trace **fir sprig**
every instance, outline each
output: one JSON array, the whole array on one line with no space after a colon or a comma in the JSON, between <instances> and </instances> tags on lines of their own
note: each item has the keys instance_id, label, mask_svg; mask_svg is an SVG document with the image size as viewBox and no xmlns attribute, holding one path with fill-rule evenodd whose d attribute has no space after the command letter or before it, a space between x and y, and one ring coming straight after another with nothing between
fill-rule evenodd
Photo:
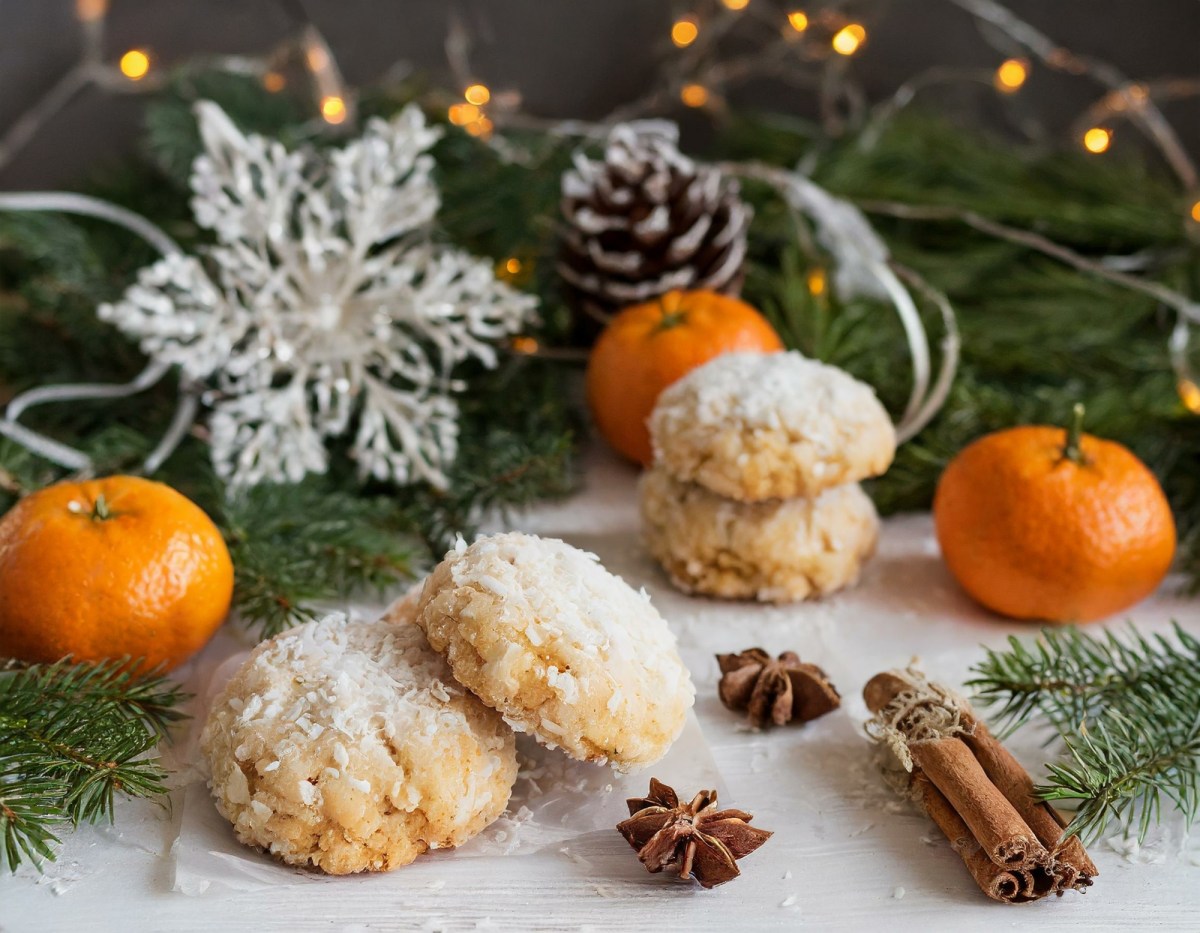
<instances>
[{"instance_id":1,"label":"fir sprig","mask_svg":"<svg viewBox=\"0 0 1200 933\"><path fill-rule=\"evenodd\" d=\"M290 486L264 485L245 491L220 506L219 520L229 545L235 568L235 599L240 618L262 637L269 637L290 626L315 617L314 603L347 596L366 587L379 591L410 575L424 556L423 546L401 522L396 502L381 496L364 496L341 490L318 478Z\"/></svg>"},{"instance_id":2,"label":"fir sprig","mask_svg":"<svg viewBox=\"0 0 1200 933\"><path fill-rule=\"evenodd\" d=\"M972 668L973 677L967 682L983 705L994 706L1006 732L1025 724L1046 721L1064 741L1066 760L1048 765L1049 779L1038 791L1044 799L1072 801L1078 809L1070 830L1092 839L1113 823L1143 838L1169 802L1191 823L1200 811L1200 641L1175 623L1171 639L1163 635L1147 637L1131 627L1123 638L1110 631L1097 638L1073 628L1044 630L1032 644L1010 637L1007 650L988 650L986 659Z\"/></svg>"},{"instance_id":3,"label":"fir sprig","mask_svg":"<svg viewBox=\"0 0 1200 933\"><path fill-rule=\"evenodd\" d=\"M148 757L172 724L183 717L179 707L188 696L158 673L138 673L128 659L94 664L63 661L54 664L17 667L0 673L0 836L3 840L0 862L13 870L25 860L53 859L60 827L111 818L116 794L145 798L165 797L165 772L156 757Z\"/></svg>"}]
</instances>

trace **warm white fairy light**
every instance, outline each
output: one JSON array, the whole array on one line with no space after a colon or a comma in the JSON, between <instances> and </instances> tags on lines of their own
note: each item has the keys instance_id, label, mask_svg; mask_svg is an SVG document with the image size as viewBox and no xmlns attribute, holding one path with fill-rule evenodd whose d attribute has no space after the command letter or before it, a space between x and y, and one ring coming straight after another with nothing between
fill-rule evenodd
<instances>
[{"instance_id":1,"label":"warm white fairy light","mask_svg":"<svg viewBox=\"0 0 1200 933\"><path fill-rule=\"evenodd\" d=\"M788 25L797 33L801 33L807 30L810 21L808 16L803 10L793 10L787 14Z\"/></svg>"},{"instance_id":2,"label":"warm white fairy light","mask_svg":"<svg viewBox=\"0 0 1200 933\"><path fill-rule=\"evenodd\" d=\"M1085 149L1094 154L1101 154L1107 151L1110 147L1112 139L1112 131L1103 127L1091 127L1083 134L1082 142Z\"/></svg>"},{"instance_id":3,"label":"warm white fairy light","mask_svg":"<svg viewBox=\"0 0 1200 933\"><path fill-rule=\"evenodd\" d=\"M339 125L347 119L347 109L345 101L342 97L335 95L328 95L322 99L320 106L323 119L332 125Z\"/></svg>"},{"instance_id":4,"label":"warm white fairy light","mask_svg":"<svg viewBox=\"0 0 1200 933\"><path fill-rule=\"evenodd\" d=\"M482 106L488 103L491 98L491 93L489 88L485 85L477 83L469 86L464 90L464 99L469 103L478 106Z\"/></svg>"},{"instance_id":5,"label":"warm white fairy light","mask_svg":"<svg viewBox=\"0 0 1200 933\"><path fill-rule=\"evenodd\" d=\"M856 53L865 41L867 36L866 29L861 25L854 22L843 27L835 33L831 40L831 44L834 51L843 56L850 56Z\"/></svg>"},{"instance_id":6,"label":"warm white fairy light","mask_svg":"<svg viewBox=\"0 0 1200 933\"><path fill-rule=\"evenodd\" d=\"M728 9L734 11L739 11L745 9L751 0L721 0L722 4Z\"/></svg>"},{"instance_id":7,"label":"warm white fairy light","mask_svg":"<svg viewBox=\"0 0 1200 933\"><path fill-rule=\"evenodd\" d=\"M680 92L680 100L687 106L693 108L700 108L705 106L710 100L710 95L708 90L702 84L696 83L690 83L683 86Z\"/></svg>"},{"instance_id":8,"label":"warm white fairy light","mask_svg":"<svg viewBox=\"0 0 1200 933\"><path fill-rule=\"evenodd\" d=\"M1014 93L1024 85L1028 76L1028 64L1020 59L1010 58L999 65L995 73L994 80L995 87L1003 93Z\"/></svg>"},{"instance_id":9,"label":"warm white fairy light","mask_svg":"<svg viewBox=\"0 0 1200 933\"><path fill-rule=\"evenodd\" d=\"M692 44L698 38L699 28L695 19L689 16L676 20L671 29L671 37L674 44L680 48L684 48Z\"/></svg>"},{"instance_id":10,"label":"warm white fairy light","mask_svg":"<svg viewBox=\"0 0 1200 933\"><path fill-rule=\"evenodd\" d=\"M133 81L139 81L147 75L150 69L151 61L148 53L141 49L131 49L123 54L120 59L118 65L121 72L125 77Z\"/></svg>"},{"instance_id":11,"label":"warm white fairy light","mask_svg":"<svg viewBox=\"0 0 1200 933\"><path fill-rule=\"evenodd\" d=\"M1180 397L1185 407L1193 414L1200 415L1200 387L1192 379L1184 377L1180 379L1177 386Z\"/></svg>"}]
</instances>

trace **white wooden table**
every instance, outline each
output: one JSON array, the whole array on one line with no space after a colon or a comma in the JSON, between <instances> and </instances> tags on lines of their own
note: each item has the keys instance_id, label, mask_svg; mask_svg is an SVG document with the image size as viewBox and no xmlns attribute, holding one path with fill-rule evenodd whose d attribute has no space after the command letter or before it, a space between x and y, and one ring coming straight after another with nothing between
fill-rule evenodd
<instances>
[{"instance_id":1,"label":"white wooden table","mask_svg":"<svg viewBox=\"0 0 1200 933\"><path fill-rule=\"evenodd\" d=\"M575 498L510 519L514 527L560 537L598 553L607 566L636 586L645 585L677 634L698 689L696 711L732 799L777 835L742 863L743 877L711 892L646 872L616 831L597 832L539 854L498 858L429 857L391 874L239 893L214 889L194 897L173 890L172 844L179 832L180 794L169 812L147 804L121 804L115 827L80 828L43 875L28 867L0 880L0 931L273 929L306 930L790 929L987 931L1014 927L1097 930L1200 929L1200 842L1191 842L1174 821L1139 849L1112 838L1090 848L1101 874L1089 893L1010 908L986 901L930 822L894 800L873 772L860 724L866 713L858 692L868 676L919 655L928 673L958 685L983 644L998 645L1010 634L1034 630L988 617L961 595L939 561L928 515L905 516L886 521L880 550L857 589L822 603L778 608L690 599L675 592L638 546L634 471L599 450L590 456L585 490ZM756 646L775 652L790 648L824 667L845 696L844 708L806 727L751 734L717 701L715 652ZM1200 602L1170 596L1170 586L1130 614L1145 630L1164 630L1172 617L1200 634ZM238 644L222 634L188 671L197 684ZM1035 736L1012 746L1036 774L1042 761Z\"/></svg>"}]
</instances>

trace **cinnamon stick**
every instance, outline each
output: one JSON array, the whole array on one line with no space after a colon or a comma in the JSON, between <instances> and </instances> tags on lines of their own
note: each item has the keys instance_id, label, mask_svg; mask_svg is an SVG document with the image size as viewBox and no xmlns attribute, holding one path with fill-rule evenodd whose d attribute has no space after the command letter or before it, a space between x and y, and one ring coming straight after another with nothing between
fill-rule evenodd
<instances>
[{"instance_id":1,"label":"cinnamon stick","mask_svg":"<svg viewBox=\"0 0 1200 933\"><path fill-rule=\"evenodd\" d=\"M1042 897L1053 889L1053 877L1041 868L1027 869L1014 869L998 865L986 855L965 823L953 807L924 774L915 771L912 780L913 796L947 838L953 848L960 856L982 891L994 900L1010 903L1021 903Z\"/></svg>"},{"instance_id":2,"label":"cinnamon stick","mask_svg":"<svg viewBox=\"0 0 1200 933\"><path fill-rule=\"evenodd\" d=\"M1064 837L1065 819L1049 804L1036 798L1034 781L1011 753L997 740L984 723L972 718L973 731L964 735L963 739L991 781L1014 806L1045 848L1058 860L1076 871L1081 885L1091 885L1091 878L1099 872L1077 836Z\"/></svg>"},{"instance_id":3,"label":"cinnamon stick","mask_svg":"<svg viewBox=\"0 0 1200 933\"><path fill-rule=\"evenodd\" d=\"M1097 870L1076 837L1064 838L1062 817L1049 805L1037 799L1030 775L977 718L966 702L911 670L906 674L887 672L870 679L863 692L867 706L876 716L867 726L875 738L890 745L910 771L909 789L913 797L940 828L984 894L1004 903L1020 903L1089 886Z\"/></svg>"}]
</instances>

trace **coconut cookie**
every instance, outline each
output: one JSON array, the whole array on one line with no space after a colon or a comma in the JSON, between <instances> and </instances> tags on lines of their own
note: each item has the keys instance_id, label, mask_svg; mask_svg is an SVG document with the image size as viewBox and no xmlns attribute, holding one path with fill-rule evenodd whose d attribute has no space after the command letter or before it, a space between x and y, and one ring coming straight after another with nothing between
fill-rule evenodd
<instances>
[{"instance_id":1,"label":"coconut cookie","mask_svg":"<svg viewBox=\"0 0 1200 933\"><path fill-rule=\"evenodd\" d=\"M481 538L468 547L460 540L426 582L417 619L433 647L444 654L456 678L488 705L498 710L515 730L530 733L544 745L563 748L571 757L605 763L625 772L661 759L681 731L693 699L693 685L676 649L674 636L648 599L598 563L596 557L557 540L513 533Z\"/></svg>"},{"instance_id":2,"label":"coconut cookie","mask_svg":"<svg viewBox=\"0 0 1200 933\"><path fill-rule=\"evenodd\" d=\"M330 874L390 870L407 864L431 848L461 845L504 811L517 773L514 736L499 716L457 685L446 666L414 625L355 622L336 615L292 629L258 646L214 702L200 742L212 773L210 784L218 807L244 844L262 847L289 865L312 865Z\"/></svg>"},{"instance_id":3,"label":"coconut cookie","mask_svg":"<svg viewBox=\"0 0 1200 933\"><path fill-rule=\"evenodd\" d=\"M854 483L826 491L814 499L802 498L745 503L725 499L698 485L679 481L659 467L644 474L640 486L644 537L651 553L662 565L677 586L686 592L780 603L826 595L856 582L862 562L873 553L878 537L878 519L871 499Z\"/></svg>"},{"instance_id":4,"label":"coconut cookie","mask_svg":"<svg viewBox=\"0 0 1200 933\"><path fill-rule=\"evenodd\" d=\"M892 461L896 442L893 424L871 388L841 370L791 352L772 354L735 353L723 355L685 375L661 394L649 422L655 461L680 480L696 482L721 495L745 502L816 495L826 489L884 473Z\"/></svg>"}]
</instances>

